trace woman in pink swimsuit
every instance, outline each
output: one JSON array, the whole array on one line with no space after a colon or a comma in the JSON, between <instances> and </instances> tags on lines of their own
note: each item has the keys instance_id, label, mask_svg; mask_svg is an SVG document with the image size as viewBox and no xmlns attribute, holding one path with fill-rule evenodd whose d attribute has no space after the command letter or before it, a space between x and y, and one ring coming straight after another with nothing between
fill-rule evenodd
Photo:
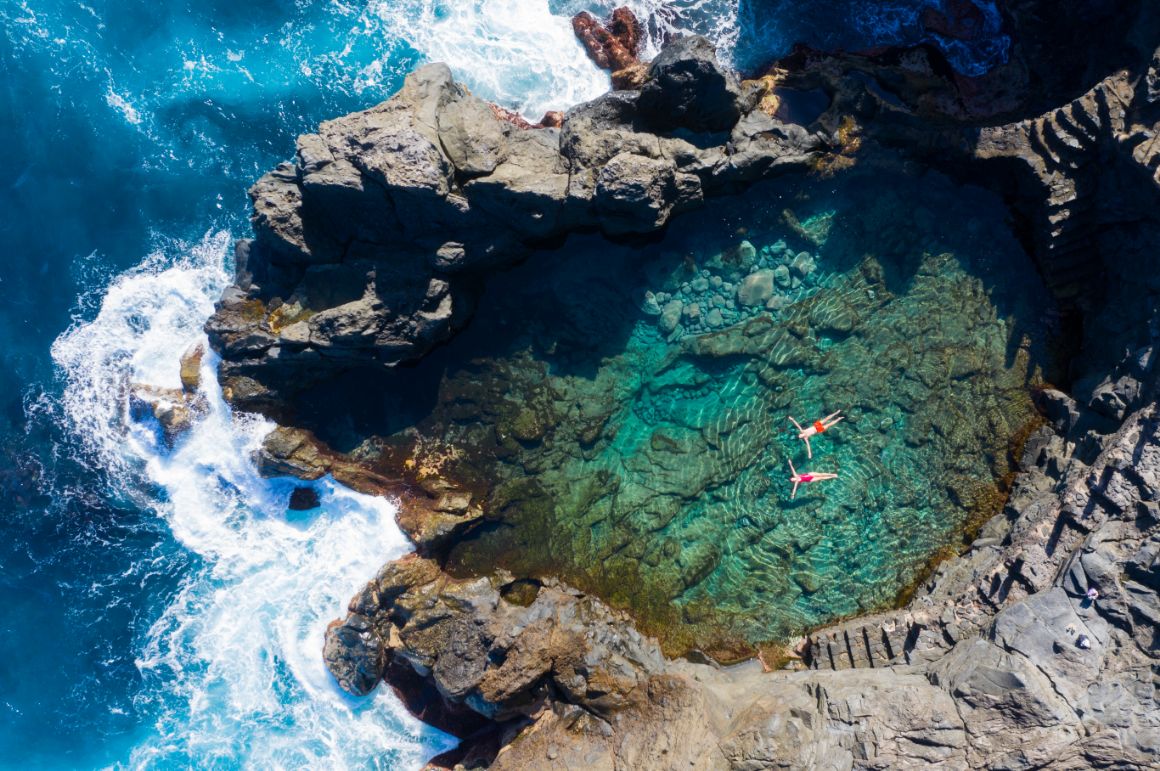
<instances>
[{"instance_id":1,"label":"woman in pink swimsuit","mask_svg":"<svg viewBox=\"0 0 1160 771\"><path fill-rule=\"evenodd\" d=\"M810 472L798 473L790 460L789 463L791 470L791 474L790 481L793 482L793 490L791 494L791 500L795 498L797 490L800 484L804 484L821 481L829 480L838 478L838 474L832 473Z\"/></svg>"}]
</instances>

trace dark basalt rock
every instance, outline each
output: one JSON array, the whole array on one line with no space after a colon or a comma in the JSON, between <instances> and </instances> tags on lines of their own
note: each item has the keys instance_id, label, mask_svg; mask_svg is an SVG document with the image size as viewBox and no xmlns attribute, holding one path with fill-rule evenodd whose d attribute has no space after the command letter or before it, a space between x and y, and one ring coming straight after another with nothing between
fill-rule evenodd
<instances>
[{"instance_id":1,"label":"dark basalt rock","mask_svg":"<svg viewBox=\"0 0 1160 771\"><path fill-rule=\"evenodd\" d=\"M634 93L613 93L568 111L561 128L519 128L454 81L446 65L431 64L409 75L401 92L372 109L323 123L318 133L300 136L296 162L282 164L252 187L254 241L238 245L236 286L227 291L206 328L213 346L221 355L223 383L238 404L267 409L321 378L350 367L391 366L421 357L467 323L483 273L520 261L529 248L577 230L599 229L610 235L645 233L661 229L673 214L698 205L704 195L783 171L805 168L824 145L816 135L765 116L741 122L735 79L718 65L708 41L692 37L673 45L654 64L644 111ZM718 132L695 143L663 134L670 129ZM660 119L657 110L672 111L672 119L648 133L637 126Z\"/></svg>"},{"instance_id":2,"label":"dark basalt rock","mask_svg":"<svg viewBox=\"0 0 1160 771\"><path fill-rule=\"evenodd\" d=\"M324 661L342 688L355 695L365 695L375 688L383 676L386 664L385 655L379 637L372 632L370 619L353 614L340 624L332 624L327 630L323 652Z\"/></svg>"},{"instance_id":3,"label":"dark basalt rock","mask_svg":"<svg viewBox=\"0 0 1160 771\"><path fill-rule=\"evenodd\" d=\"M699 35L682 38L666 47L648 68L648 79L641 88L639 107L642 118L649 127L658 131L670 131L683 128L695 132L717 132L729 130L737 121L743 110L741 90L733 74L719 66L713 44Z\"/></svg>"},{"instance_id":4,"label":"dark basalt rock","mask_svg":"<svg viewBox=\"0 0 1160 771\"><path fill-rule=\"evenodd\" d=\"M288 508L292 511L308 511L317 508L320 504L320 500L318 495L314 488L310 487L299 486L294 489L289 497Z\"/></svg>"}]
</instances>

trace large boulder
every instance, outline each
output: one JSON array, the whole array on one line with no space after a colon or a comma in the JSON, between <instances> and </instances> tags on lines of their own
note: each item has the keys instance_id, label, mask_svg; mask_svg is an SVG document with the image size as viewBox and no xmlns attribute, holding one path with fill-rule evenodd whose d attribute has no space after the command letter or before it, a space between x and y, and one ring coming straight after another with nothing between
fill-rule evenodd
<instances>
[{"instance_id":1,"label":"large boulder","mask_svg":"<svg viewBox=\"0 0 1160 771\"><path fill-rule=\"evenodd\" d=\"M649 67L647 82L641 87L639 103L640 115L649 127L659 131L685 129L695 132L726 132L735 125L742 113L742 92L734 74L719 65L713 43L701 36L683 37L665 48Z\"/></svg>"},{"instance_id":2,"label":"large boulder","mask_svg":"<svg viewBox=\"0 0 1160 771\"><path fill-rule=\"evenodd\" d=\"M385 656L380 637L374 633L369 620L359 614L350 614L340 623L331 624L326 631L323 656L327 667L342 688L348 692L359 696L369 694L382 678L385 667Z\"/></svg>"}]
</instances>

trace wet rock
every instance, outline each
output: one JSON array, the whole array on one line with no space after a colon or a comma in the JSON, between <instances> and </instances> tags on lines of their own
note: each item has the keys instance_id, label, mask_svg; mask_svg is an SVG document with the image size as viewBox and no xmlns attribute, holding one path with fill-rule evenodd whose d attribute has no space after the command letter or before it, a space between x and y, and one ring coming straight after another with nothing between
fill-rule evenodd
<instances>
[{"instance_id":1,"label":"wet rock","mask_svg":"<svg viewBox=\"0 0 1160 771\"><path fill-rule=\"evenodd\" d=\"M294 488L289 499L288 508L292 511L305 511L312 510L319 507L320 501L317 491L312 487L299 486Z\"/></svg>"},{"instance_id":2,"label":"wet rock","mask_svg":"<svg viewBox=\"0 0 1160 771\"><path fill-rule=\"evenodd\" d=\"M260 473L266 476L291 476L306 480L317 480L330 471L330 462L319 450L307 432L283 427L278 427L264 438L261 448L257 451L255 461Z\"/></svg>"},{"instance_id":3,"label":"wet rock","mask_svg":"<svg viewBox=\"0 0 1160 771\"><path fill-rule=\"evenodd\" d=\"M640 25L635 16L627 7L620 7L613 12L606 26L587 12L581 12L572 18L573 31L594 63L600 68L615 71L622 70L636 63L641 31Z\"/></svg>"},{"instance_id":4,"label":"wet rock","mask_svg":"<svg viewBox=\"0 0 1160 771\"><path fill-rule=\"evenodd\" d=\"M204 345L199 342L194 344L182 354L180 361L180 380L184 391L188 394L196 393L200 387L200 371L201 363L205 353Z\"/></svg>"},{"instance_id":5,"label":"wet rock","mask_svg":"<svg viewBox=\"0 0 1160 771\"><path fill-rule=\"evenodd\" d=\"M143 384L134 384L130 387L129 402L130 414L136 419L150 417L158 422L162 432L162 440L167 447L173 447L178 440L191 429L195 421L206 414L209 408L208 402L202 394L189 392L183 389L172 389Z\"/></svg>"},{"instance_id":6,"label":"wet rock","mask_svg":"<svg viewBox=\"0 0 1160 771\"><path fill-rule=\"evenodd\" d=\"M344 620L332 622L326 630L323 657L328 669L342 688L353 695L361 696L370 693L381 680L386 664L385 652L382 640L375 631L366 617L356 614L350 614Z\"/></svg>"}]
</instances>

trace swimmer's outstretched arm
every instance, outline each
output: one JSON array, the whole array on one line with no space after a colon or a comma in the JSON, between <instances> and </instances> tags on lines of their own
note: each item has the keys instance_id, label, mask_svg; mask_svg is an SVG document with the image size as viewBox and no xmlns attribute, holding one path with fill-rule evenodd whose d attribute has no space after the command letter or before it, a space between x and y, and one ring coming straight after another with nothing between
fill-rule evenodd
<instances>
[{"instance_id":1,"label":"swimmer's outstretched arm","mask_svg":"<svg viewBox=\"0 0 1160 771\"><path fill-rule=\"evenodd\" d=\"M807 448L807 457L812 460L812 449L810 445L809 439L805 434L805 429L790 415L789 419L798 430L799 434L798 438L803 440Z\"/></svg>"},{"instance_id":2,"label":"swimmer's outstretched arm","mask_svg":"<svg viewBox=\"0 0 1160 771\"><path fill-rule=\"evenodd\" d=\"M799 486L799 482L795 481L793 487L791 494L791 500L795 499L797 490Z\"/></svg>"}]
</instances>

